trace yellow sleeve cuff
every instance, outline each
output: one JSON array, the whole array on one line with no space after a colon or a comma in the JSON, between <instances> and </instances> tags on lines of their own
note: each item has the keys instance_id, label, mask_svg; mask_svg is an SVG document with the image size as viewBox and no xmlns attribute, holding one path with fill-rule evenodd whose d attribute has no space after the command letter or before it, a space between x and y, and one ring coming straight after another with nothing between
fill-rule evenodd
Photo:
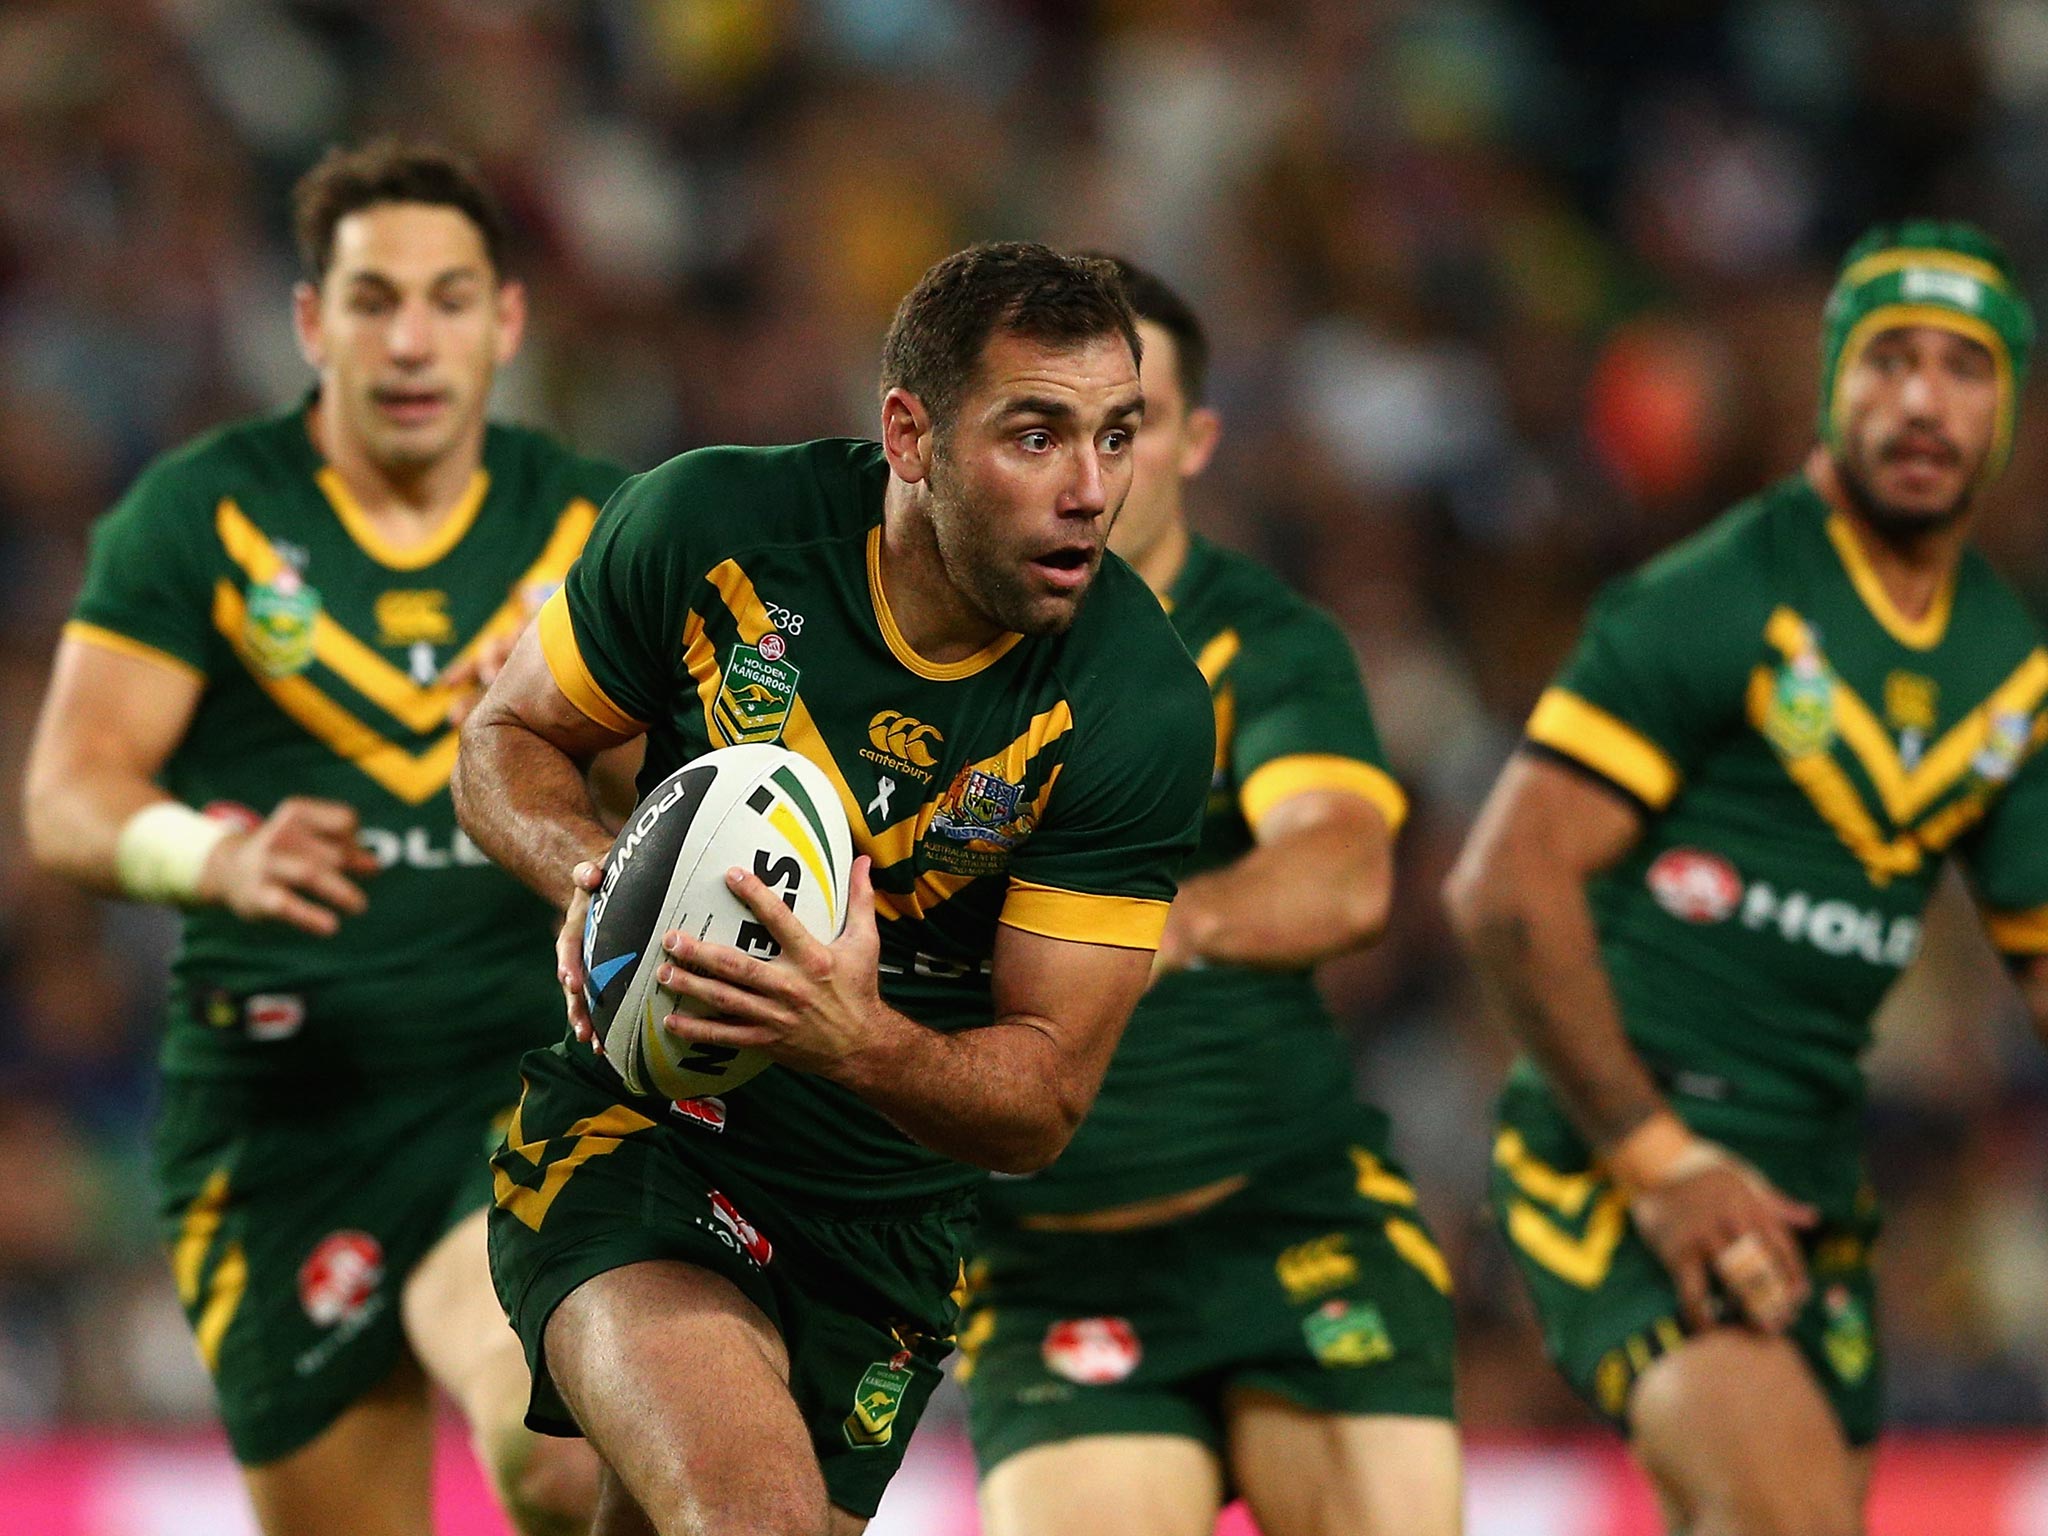
<instances>
[{"instance_id":1,"label":"yellow sleeve cuff","mask_svg":"<svg viewBox=\"0 0 2048 1536\"><path fill-rule=\"evenodd\" d=\"M1563 688L1552 687L1541 696L1525 730L1527 739L1576 761L1628 792L1654 811L1669 806L1682 782L1682 774L1667 754L1632 726Z\"/></svg>"},{"instance_id":2,"label":"yellow sleeve cuff","mask_svg":"<svg viewBox=\"0 0 2048 1536\"><path fill-rule=\"evenodd\" d=\"M1170 904L1164 901L1073 892L1012 879L998 921L1008 926L1054 939L1156 951L1166 924Z\"/></svg>"},{"instance_id":3,"label":"yellow sleeve cuff","mask_svg":"<svg viewBox=\"0 0 2048 1536\"><path fill-rule=\"evenodd\" d=\"M79 620L71 620L63 626L62 637L168 668L201 683L205 682L205 673L181 657L113 630Z\"/></svg>"},{"instance_id":4,"label":"yellow sleeve cuff","mask_svg":"<svg viewBox=\"0 0 2048 1536\"><path fill-rule=\"evenodd\" d=\"M542 650L554 680L565 697L590 720L623 737L638 735L647 727L619 707L604 691L591 674L578 647L568 609L565 589L557 589L543 605L538 616L538 632Z\"/></svg>"},{"instance_id":5,"label":"yellow sleeve cuff","mask_svg":"<svg viewBox=\"0 0 2048 1536\"><path fill-rule=\"evenodd\" d=\"M1362 760L1334 754L1295 754L1269 760L1248 776L1239 792L1239 805L1247 823L1254 831L1275 806L1300 793L1327 790L1356 795L1374 805L1387 821L1390 833L1399 831L1407 815L1408 801L1397 782L1383 770Z\"/></svg>"},{"instance_id":6,"label":"yellow sleeve cuff","mask_svg":"<svg viewBox=\"0 0 2048 1536\"><path fill-rule=\"evenodd\" d=\"M2028 911L2007 913L1986 911L1983 916L1985 929L1994 947L2003 954L2015 956L2048 955L2048 906Z\"/></svg>"}]
</instances>

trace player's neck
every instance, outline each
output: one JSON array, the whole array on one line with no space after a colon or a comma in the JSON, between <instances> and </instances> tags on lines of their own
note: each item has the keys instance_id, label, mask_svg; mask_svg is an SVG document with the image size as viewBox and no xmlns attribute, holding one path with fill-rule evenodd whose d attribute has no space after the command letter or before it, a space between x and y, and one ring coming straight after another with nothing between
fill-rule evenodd
<instances>
[{"instance_id":1,"label":"player's neck","mask_svg":"<svg viewBox=\"0 0 2048 1536\"><path fill-rule=\"evenodd\" d=\"M341 481L362 513L394 544L401 545L429 539L465 497L481 464L482 426L450 452L416 470L395 472L374 460L363 446L317 398L307 411L306 427L317 451Z\"/></svg>"},{"instance_id":2,"label":"player's neck","mask_svg":"<svg viewBox=\"0 0 2048 1536\"><path fill-rule=\"evenodd\" d=\"M911 504L912 488L892 478L886 492L878 564L879 585L898 632L911 649L926 660L942 666L967 659L1007 632L984 616L947 575L929 520Z\"/></svg>"},{"instance_id":3,"label":"player's neck","mask_svg":"<svg viewBox=\"0 0 2048 1536\"><path fill-rule=\"evenodd\" d=\"M1806 476L1826 506L1837 515L1894 607L1905 618L1918 621L1930 613L1953 578L1969 536L1972 517L1967 514L1941 526L1903 537L1878 528L1858 507L1843 485L1831 456L1822 448L1815 448L1807 463Z\"/></svg>"},{"instance_id":4,"label":"player's neck","mask_svg":"<svg viewBox=\"0 0 2048 1536\"><path fill-rule=\"evenodd\" d=\"M1190 547L1190 535L1184 518L1176 513L1156 537L1143 548L1129 551L1118 548L1115 539L1110 540L1112 550L1128 561L1156 595L1165 598L1179 577L1186 563Z\"/></svg>"}]
</instances>

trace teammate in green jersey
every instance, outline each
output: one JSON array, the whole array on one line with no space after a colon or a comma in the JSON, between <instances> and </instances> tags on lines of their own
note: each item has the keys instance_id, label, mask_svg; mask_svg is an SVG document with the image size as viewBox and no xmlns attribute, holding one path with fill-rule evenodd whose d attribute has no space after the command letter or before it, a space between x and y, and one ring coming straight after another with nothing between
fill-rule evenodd
<instances>
[{"instance_id":1,"label":"teammate in green jersey","mask_svg":"<svg viewBox=\"0 0 2048 1536\"><path fill-rule=\"evenodd\" d=\"M39 861L95 889L187 908L173 984L157 1162L175 1278L268 1536L423 1532L430 1529L431 1377L457 1397L506 1506L525 1532L581 1530L596 1496L595 1458L524 1429L525 1365L488 1284L485 1225L493 1122L512 1107L517 1054L559 1030L559 997L547 958L555 914L487 860L457 828L447 787L456 752L449 673L488 668L566 571L621 473L526 431L486 425L487 391L520 342L525 296L504 274L502 220L472 172L437 150L388 143L331 154L300 183L294 199L307 277L295 294L297 331L319 387L307 405L215 433L158 461L95 531L86 583L61 644L28 769L26 828Z\"/></svg>"},{"instance_id":2,"label":"teammate in green jersey","mask_svg":"<svg viewBox=\"0 0 2048 1536\"><path fill-rule=\"evenodd\" d=\"M668 1015L666 1027L695 1043L765 1049L778 1064L726 1096L675 1103L632 1096L608 1064L575 1039L525 1058L526 1092L497 1164L493 1273L535 1368L534 1427L589 1435L609 1467L599 1531L805 1536L859 1531L874 1512L949 1352L966 1229L983 1169L1033 1170L1055 1157L1089 1105L1126 1016L1144 988L1182 860L1194 844L1214 746L1206 688L1143 582L1103 545L1131 479L1131 441L1142 411L1134 321L1108 264L1011 243L971 248L935 265L902 303L883 349L881 441L695 451L631 482L609 505L585 554L466 727L454 788L465 827L496 857L569 909L558 959L573 1000L583 978L577 936L608 835L586 812L577 764L629 734L647 734L646 785L715 745L779 739L833 779L856 844L845 933L834 943L807 934L752 872L728 877L781 947L773 961L667 934L663 983L715 1016Z\"/></svg>"},{"instance_id":3,"label":"teammate in green jersey","mask_svg":"<svg viewBox=\"0 0 2048 1536\"><path fill-rule=\"evenodd\" d=\"M2033 322L2000 248L1967 225L1914 223L1872 231L1848 253L1825 314L1819 447L1794 475L1606 591L1477 824L1447 893L1465 944L1527 1053L1508 1083L1494 1153L1494 1204L1536 1298L1550 1352L1583 1397L1628 1433L1676 1528L1702 1536L1831 1536L1859 1529L1881 1394L1869 1256L1878 1221L1861 1169L1861 1056L1877 1002L1918 948L1921 914L1947 854L1956 855L2037 1019L2048 1019L2048 756L2048 653L2023 606L1967 542L1977 499L2008 455Z\"/></svg>"},{"instance_id":4,"label":"teammate in green jersey","mask_svg":"<svg viewBox=\"0 0 2048 1536\"><path fill-rule=\"evenodd\" d=\"M1416 1212L1414 1191L1390 1156L1386 1116L1356 1102L1348 1055L1316 990L1309 967L1376 938L1392 897L1392 843L1407 806L1385 766L1350 645L1338 627L1261 568L1188 532L1182 486L1208 464L1220 420L1203 402L1208 342L1193 310L1156 276L1119 263L1140 326L1145 411L1131 493L1110 540L1158 595L1211 689L1218 744L1199 851L1171 911L1149 992L1134 1014L1091 1113L1057 1163L1030 1178L995 1183L984 1197L962 1339L988 1536L1207 1536L1229 1491L1241 1492L1266 1536L1448 1536L1459 1528L1459 1450L1452 1422L1452 1324L1447 1267Z\"/></svg>"}]
</instances>

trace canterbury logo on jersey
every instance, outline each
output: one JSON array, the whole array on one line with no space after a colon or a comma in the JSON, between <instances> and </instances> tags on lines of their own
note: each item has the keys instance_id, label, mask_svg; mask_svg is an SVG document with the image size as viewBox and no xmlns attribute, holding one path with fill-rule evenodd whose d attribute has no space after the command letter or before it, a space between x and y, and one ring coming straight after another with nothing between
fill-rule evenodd
<instances>
[{"instance_id":1,"label":"canterbury logo on jersey","mask_svg":"<svg viewBox=\"0 0 2048 1536\"><path fill-rule=\"evenodd\" d=\"M446 645L454 640L454 624L447 611L448 595L445 591L427 590L393 590L380 594L374 606L374 615L378 628L378 645L386 647L402 647L422 642L434 645Z\"/></svg>"},{"instance_id":2,"label":"canterbury logo on jersey","mask_svg":"<svg viewBox=\"0 0 2048 1536\"><path fill-rule=\"evenodd\" d=\"M869 724L870 748L861 748L861 756L894 771L927 783L931 780L938 761L935 749L943 745L943 736L938 728L894 710L882 710L875 714Z\"/></svg>"}]
</instances>

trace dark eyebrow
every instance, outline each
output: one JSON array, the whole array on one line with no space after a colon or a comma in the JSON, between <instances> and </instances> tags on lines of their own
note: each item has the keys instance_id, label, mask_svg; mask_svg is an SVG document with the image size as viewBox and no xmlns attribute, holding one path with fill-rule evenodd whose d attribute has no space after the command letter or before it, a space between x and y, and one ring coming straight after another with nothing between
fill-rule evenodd
<instances>
[{"instance_id":1,"label":"dark eyebrow","mask_svg":"<svg viewBox=\"0 0 2048 1536\"><path fill-rule=\"evenodd\" d=\"M1075 414L1071 404L1047 397L1033 397L1027 396L1006 403L997 413L997 419L1002 420L1021 415L1034 415L1057 421L1071 420Z\"/></svg>"}]
</instances>

